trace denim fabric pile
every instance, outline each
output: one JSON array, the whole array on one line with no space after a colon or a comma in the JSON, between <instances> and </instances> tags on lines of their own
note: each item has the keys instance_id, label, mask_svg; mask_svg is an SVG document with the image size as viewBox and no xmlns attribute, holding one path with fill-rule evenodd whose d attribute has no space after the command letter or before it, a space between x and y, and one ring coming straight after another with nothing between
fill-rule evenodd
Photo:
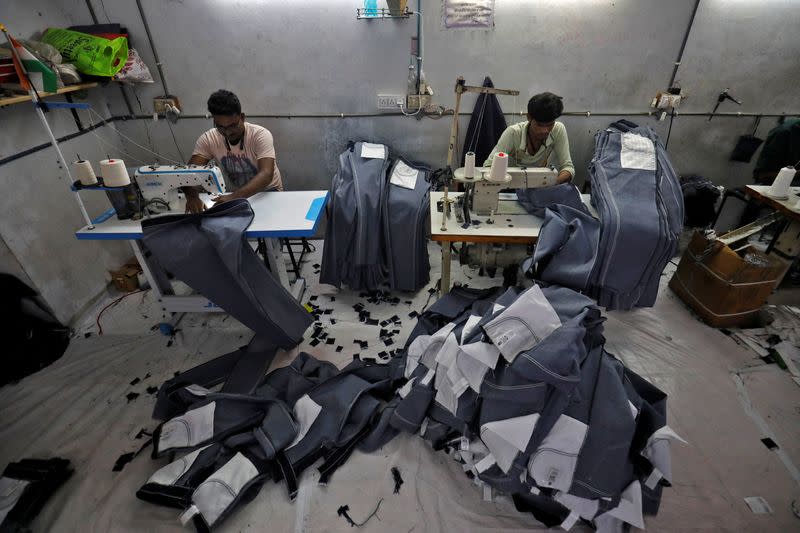
<instances>
[{"instance_id":1,"label":"denim fabric pile","mask_svg":"<svg viewBox=\"0 0 800 533\"><path fill-rule=\"evenodd\" d=\"M519 510L530 511L540 522L569 529L579 520L589 521L602 533L620 531L628 524L643 527L642 514L657 511L662 488L671 480L669 441L678 437L666 424L666 396L605 351L601 312L591 299L570 289L555 286L478 290L457 287L432 305L419 319L405 346L382 365L355 359L343 370L301 352L290 365L265 374L278 349L296 347L310 322L309 314L274 281L243 238L252 213L247 202L230 202L201 214L161 218L144 226L144 242L154 257L179 278L210 297L257 333L248 345L172 377L159 389L153 418L163 421L153 433L153 458L170 458L136 492L141 500L182 509L181 520L204 532L217 526L238 507L252 500L266 480L285 481L290 499L297 495L297 475L321 460L320 483L326 483L356 448L374 452L402 431L418 433L438 449L449 449L476 483L511 494Z\"/></svg>"},{"instance_id":2,"label":"denim fabric pile","mask_svg":"<svg viewBox=\"0 0 800 533\"><path fill-rule=\"evenodd\" d=\"M339 157L339 168L332 181L327 213L328 217L320 276L320 282L340 287L343 283L353 290L377 290L386 285L393 289L408 291L417 290L426 284L429 278L429 263L427 249L426 221L429 208L429 169L408 162L399 157L392 159L386 146L361 142L352 143Z\"/></svg>"},{"instance_id":3,"label":"denim fabric pile","mask_svg":"<svg viewBox=\"0 0 800 533\"><path fill-rule=\"evenodd\" d=\"M617 121L595 137L595 153L589 168L592 188L591 199L599 215L599 221L574 203L576 191L565 191L568 202L558 198L546 198L545 219L533 259L537 266L537 278L579 290L596 299L599 304L609 309L627 309L653 306L656 300L660 275L668 262L676 252L684 218L683 196L677 176L658 137L652 129L624 121ZM536 196L549 191L527 193Z\"/></svg>"},{"instance_id":4,"label":"denim fabric pile","mask_svg":"<svg viewBox=\"0 0 800 533\"><path fill-rule=\"evenodd\" d=\"M433 305L420 318L407 347L404 377L409 378L391 407L390 425L401 430L420 434L437 448L448 449L475 482L512 495L519 510L529 511L544 524L569 530L581 519L603 532L623 531L627 524L643 528L643 514L656 514L662 489L671 479L669 440L679 438L666 424L666 395L605 351L601 315L595 303L587 297L563 287L535 285L527 290L516 288L480 291L456 288Z\"/></svg>"}]
</instances>

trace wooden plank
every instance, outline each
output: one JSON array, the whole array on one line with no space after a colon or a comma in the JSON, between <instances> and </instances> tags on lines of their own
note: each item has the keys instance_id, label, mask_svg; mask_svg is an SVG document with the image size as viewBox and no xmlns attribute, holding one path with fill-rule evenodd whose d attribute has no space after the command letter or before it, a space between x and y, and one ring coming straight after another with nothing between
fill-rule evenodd
<instances>
[{"instance_id":1,"label":"wooden plank","mask_svg":"<svg viewBox=\"0 0 800 533\"><path fill-rule=\"evenodd\" d=\"M90 83L85 83L66 86L57 90L55 93L44 92L40 92L39 95L42 98L49 97L96 87L99 83L95 82L88 82ZM31 96L26 94L12 97L0 98L0 107L31 101L32 100Z\"/></svg>"}]
</instances>

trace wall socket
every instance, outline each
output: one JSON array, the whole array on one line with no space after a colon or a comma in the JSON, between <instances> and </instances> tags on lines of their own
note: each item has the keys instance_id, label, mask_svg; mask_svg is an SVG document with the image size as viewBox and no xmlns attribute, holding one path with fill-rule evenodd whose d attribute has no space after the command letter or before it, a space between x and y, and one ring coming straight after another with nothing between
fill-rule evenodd
<instances>
[{"instance_id":1,"label":"wall socket","mask_svg":"<svg viewBox=\"0 0 800 533\"><path fill-rule=\"evenodd\" d=\"M432 96L428 94L424 94L420 95L407 95L407 106L408 110L416 110L421 107L425 107L429 105L432 101Z\"/></svg>"},{"instance_id":2,"label":"wall socket","mask_svg":"<svg viewBox=\"0 0 800 533\"><path fill-rule=\"evenodd\" d=\"M402 106L405 102L405 95L377 94L377 105L378 109L389 110L396 110Z\"/></svg>"},{"instance_id":3,"label":"wall socket","mask_svg":"<svg viewBox=\"0 0 800 533\"><path fill-rule=\"evenodd\" d=\"M167 105L174 106L180 110L181 106L179 101L177 97L169 95L166 96L156 97L153 100L153 106L154 112L160 115L166 114L167 109Z\"/></svg>"}]
</instances>

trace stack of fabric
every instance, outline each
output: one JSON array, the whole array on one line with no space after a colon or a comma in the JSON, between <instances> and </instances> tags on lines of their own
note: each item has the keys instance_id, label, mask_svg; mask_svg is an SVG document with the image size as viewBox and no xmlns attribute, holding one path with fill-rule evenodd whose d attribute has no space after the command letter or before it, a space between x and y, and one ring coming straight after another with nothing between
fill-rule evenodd
<instances>
[{"instance_id":1,"label":"stack of fabric","mask_svg":"<svg viewBox=\"0 0 800 533\"><path fill-rule=\"evenodd\" d=\"M516 288L481 291L456 288L433 305L420 318L407 347L404 376L409 379L385 413L391 427L420 435L439 448L450 448L475 482L511 494L519 510L531 511L538 520L549 526L559 525L568 530L580 519L593 523L599 532L621 531L625 523L643 528L643 513L656 513L662 488L671 478L669 439L679 438L666 424L666 396L605 351L600 311L590 299L567 288L534 286L526 290Z\"/></svg>"},{"instance_id":2,"label":"stack of fabric","mask_svg":"<svg viewBox=\"0 0 800 533\"><path fill-rule=\"evenodd\" d=\"M675 255L684 217L683 197L677 176L656 133L648 127L641 127L626 121L617 121L595 137L595 154L589 168L592 186L592 202L599 215L599 220L572 205L556 203L548 206L534 257L540 279L581 290L595 298L599 304L610 309L627 309L652 306L656 300L659 278L668 261Z\"/></svg>"},{"instance_id":3,"label":"stack of fabric","mask_svg":"<svg viewBox=\"0 0 800 533\"><path fill-rule=\"evenodd\" d=\"M327 209L328 218L320 277L320 282L340 287L343 283L354 290L377 290L387 284L390 288L407 291L417 290L427 283L429 267L427 251L425 221L428 214L430 184L428 179L429 169L409 163L401 158L392 160L386 145L357 142L349 145L339 158L339 169L333 179Z\"/></svg>"}]
</instances>

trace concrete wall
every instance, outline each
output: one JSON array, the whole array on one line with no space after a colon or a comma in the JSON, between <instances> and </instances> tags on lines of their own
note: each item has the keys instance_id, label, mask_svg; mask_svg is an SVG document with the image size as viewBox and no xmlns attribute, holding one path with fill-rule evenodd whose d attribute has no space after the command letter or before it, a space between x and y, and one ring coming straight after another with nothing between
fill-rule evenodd
<instances>
[{"instance_id":1,"label":"concrete wall","mask_svg":"<svg viewBox=\"0 0 800 533\"><path fill-rule=\"evenodd\" d=\"M73 232L83 225L78 207L68 188L69 183L53 149L49 148L0 166L0 183L4 184L0 198L0 270L15 274L39 291L61 321L67 322L106 286L106 269L117 267L131 252L127 244L77 241ZM79 0L55 3L42 0L28 0L24 2L11 2L3 5L3 21L15 36L29 37L47 26L86 23L88 16L85 4ZM0 108L0 159L48 141L47 133L29 103ZM106 156L100 141L92 134L87 134L61 144L65 157L72 161L78 152L82 157L96 161ZM68 110L53 110L46 115L57 138L79 131ZM89 90L88 101L96 112L105 117L109 116L103 88ZM90 214L99 214L109 207L104 195L85 193L84 197ZM106 140L117 138L117 132L104 126L93 133ZM85 123L89 123L89 113L81 112Z\"/></svg>"},{"instance_id":2,"label":"concrete wall","mask_svg":"<svg viewBox=\"0 0 800 533\"><path fill-rule=\"evenodd\" d=\"M89 134L65 144L64 151L98 159L107 152L135 163L188 159L197 136L212 124L204 116L206 97L223 86L238 93L249 115L376 114L376 93L405 93L410 37L415 34L415 20L355 20L359 0L142 0L171 92L180 97L187 117L170 129L165 121L131 120L98 130L105 146ZM564 96L568 112L592 112L592 116L564 116L580 183L593 151L593 134L621 116L654 127L664 139L670 122L633 114L645 112L654 93L666 87L695 1L691 0L496 0L496 27L491 31L441 29L441 0L424 1L425 73L436 91L435 102L451 108L454 104L453 85L458 75L477 85L489 74L497 87L520 89L520 98L501 97L502 108L509 113L523 110L529 95L547 89ZM797 113L798 57L800 42L795 26L797 3L792 0L702 0L677 78L689 97L680 112L710 112L720 91L726 87L745 104L740 108L727 101L719 110L765 113ZM1 168L0 174L15 192L0 199L2 234L8 248L62 317L68 316L102 286L102 271L128 253L119 243L75 243L70 234L81 223L50 152L42 152ZM408 157L437 166L444 165L450 121L389 116L334 118L252 118L272 130L285 183L288 189L327 188L338 155L349 140L363 139L387 143ZM752 117L676 116L668 148L678 172L702 174L725 186L747 183L753 165L727 161L738 135L752 131ZM101 22L116 21L128 26L133 45L149 65L157 83L126 90L135 113L151 114L153 97L164 93L136 3L129 0L89 0ZM11 3L3 18L17 34L26 36L47 26L91 22L85 0L34 0ZM5 155L43 141L41 128L29 109L0 110L0 119L17 133L0 141L0 152ZM118 87L92 90L92 100L101 114L123 115L130 113ZM76 130L68 115L52 118L59 134ZM104 209L105 198L88 198L94 212ZM758 134L764 137L776 119L763 119ZM466 96L462 110L471 111L474 99ZM463 133L469 117L460 118Z\"/></svg>"}]
</instances>

